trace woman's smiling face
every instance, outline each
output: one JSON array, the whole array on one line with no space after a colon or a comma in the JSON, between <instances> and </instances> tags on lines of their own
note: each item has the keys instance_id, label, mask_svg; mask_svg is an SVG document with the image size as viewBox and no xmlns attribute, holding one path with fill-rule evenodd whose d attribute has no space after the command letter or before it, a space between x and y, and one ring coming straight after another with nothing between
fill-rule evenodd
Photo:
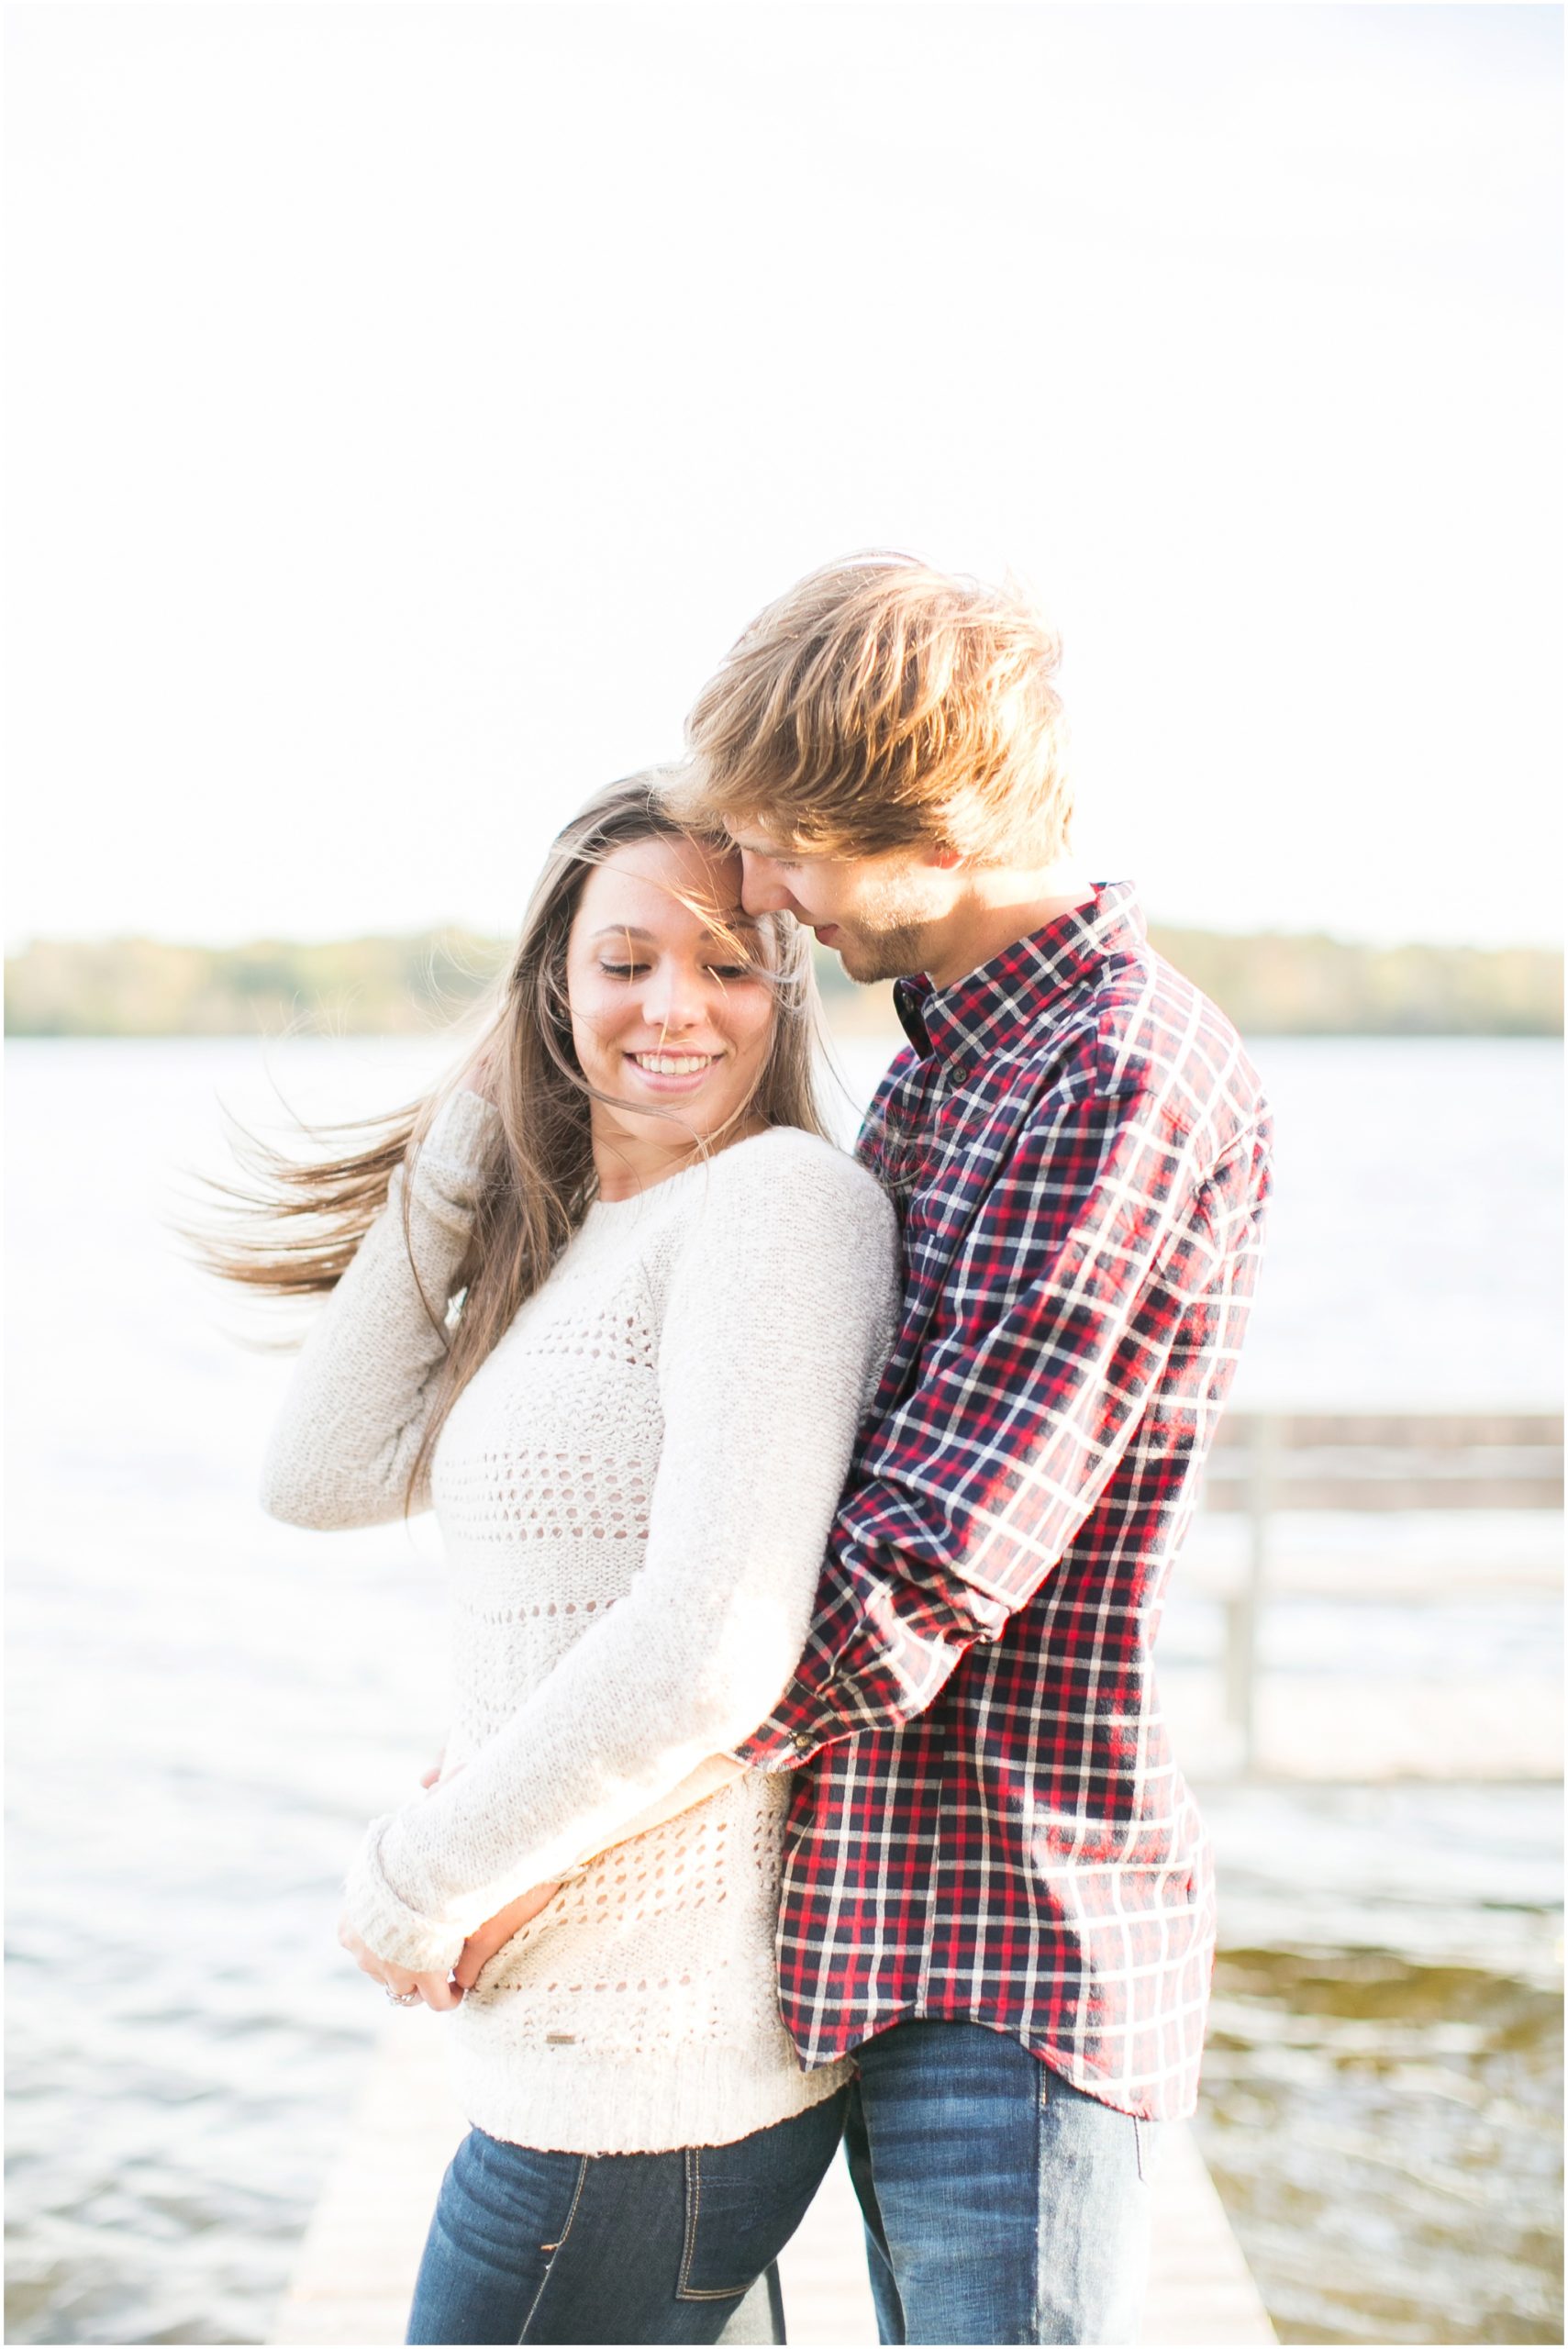
<instances>
[{"instance_id":1,"label":"woman's smiling face","mask_svg":"<svg viewBox=\"0 0 1568 2349\"><path fill-rule=\"evenodd\" d=\"M655 838L616 849L586 879L568 941L566 978L573 1042L583 1075L614 1104L592 1104L594 1145L604 1196L639 1186L674 1170L671 1161L689 1157L693 1143L738 1139L748 1128L744 1113L767 1063L776 1013L770 937L740 907L740 857L709 851L695 841Z\"/></svg>"}]
</instances>

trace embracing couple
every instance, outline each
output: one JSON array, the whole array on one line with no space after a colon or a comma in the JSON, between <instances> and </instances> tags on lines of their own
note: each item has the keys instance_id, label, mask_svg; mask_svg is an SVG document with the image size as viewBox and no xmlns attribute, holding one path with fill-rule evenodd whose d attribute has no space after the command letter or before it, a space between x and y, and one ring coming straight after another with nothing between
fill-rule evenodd
<instances>
[{"instance_id":1,"label":"embracing couple","mask_svg":"<svg viewBox=\"0 0 1568 2349\"><path fill-rule=\"evenodd\" d=\"M1054 639L1024 599L876 554L814 573L757 618L696 700L686 763L606 789L556 840L476 1049L432 1096L328 1163L276 1172L279 1220L228 1269L277 1291L331 1293L306 1343L268 1460L266 1507L293 1523L339 1529L436 1509L452 1589L455 1716L439 1778L370 1829L350 1871L339 1939L394 1998L448 2010L456 2086L469 2121L431 2223L407 2337L416 2343L656 2343L784 2338L773 2266L844 2141L884 2342L1120 2343L1136 2337L1161 2128L1193 2110L1215 1932L1209 1852L1161 1719L1151 1658L1168 1575L1239 1353L1268 1191L1269 1123L1255 1075L1226 1019L1150 950L1130 888L1090 884L1073 862ZM890 979L906 1037L850 1157L831 1142L821 1092L810 933L860 982Z\"/></svg>"}]
</instances>

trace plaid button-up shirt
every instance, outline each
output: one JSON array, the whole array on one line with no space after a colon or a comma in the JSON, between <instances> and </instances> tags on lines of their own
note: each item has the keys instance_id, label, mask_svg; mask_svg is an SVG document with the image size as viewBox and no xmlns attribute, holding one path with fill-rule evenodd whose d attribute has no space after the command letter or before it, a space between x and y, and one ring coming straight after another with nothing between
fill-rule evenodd
<instances>
[{"instance_id":1,"label":"plaid button-up shirt","mask_svg":"<svg viewBox=\"0 0 1568 2349\"><path fill-rule=\"evenodd\" d=\"M1170 1750L1152 1668L1168 1572L1192 1517L1197 1475L1233 1374L1253 1285L1269 1182L1269 1119L1255 1074L1224 1015L1148 947L1132 890L1116 885L947 988L900 982L896 1002L909 1041L883 1081L859 1146L900 1204L907 1280L901 1323L832 1533L809 1641L794 1681L740 1757L754 1767L795 1767L778 1938L782 2009L805 2063L820 2065L904 2018L968 2019L1007 2031L1089 2094L1142 2118L1184 2116L1195 2102L1215 1937L1212 1865L1199 1814Z\"/></svg>"}]
</instances>

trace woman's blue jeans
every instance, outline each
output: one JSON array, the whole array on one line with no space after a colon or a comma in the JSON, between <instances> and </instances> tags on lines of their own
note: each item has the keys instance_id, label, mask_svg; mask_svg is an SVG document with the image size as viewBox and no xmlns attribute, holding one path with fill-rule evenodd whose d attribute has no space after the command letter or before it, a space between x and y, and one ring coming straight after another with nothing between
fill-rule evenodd
<instances>
[{"instance_id":1,"label":"woman's blue jeans","mask_svg":"<svg viewBox=\"0 0 1568 2349\"><path fill-rule=\"evenodd\" d=\"M446 2172L427 2242L406 2335L409 2343L640 2343L784 2339L775 2279L766 2273L803 2218L840 2143L848 2091L842 2090L803 2113L727 2145L648 2154L581 2155L533 2150L471 2131Z\"/></svg>"}]
</instances>

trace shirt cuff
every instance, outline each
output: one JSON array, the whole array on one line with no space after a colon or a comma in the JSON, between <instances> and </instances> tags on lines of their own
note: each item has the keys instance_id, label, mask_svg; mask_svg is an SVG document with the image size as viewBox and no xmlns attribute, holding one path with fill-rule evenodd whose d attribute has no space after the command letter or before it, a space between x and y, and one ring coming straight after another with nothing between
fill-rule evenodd
<instances>
[{"instance_id":1,"label":"shirt cuff","mask_svg":"<svg viewBox=\"0 0 1568 2349\"><path fill-rule=\"evenodd\" d=\"M822 1693L795 1679L770 1715L730 1755L745 1768L768 1773L798 1767L810 1761L827 1744L853 1732L853 1728L828 1702Z\"/></svg>"},{"instance_id":2,"label":"shirt cuff","mask_svg":"<svg viewBox=\"0 0 1568 2349\"><path fill-rule=\"evenodd\" d=\"M409 1907L389 1885L381 1863L381 1842L397 1814L393 1812L373 1822L349 1871L344 1888L348 1923L374 1955L415 1973L448 1975L462 1953L466 1936L462 1929L431 1918Z\"/></svg>"}]
</instances>

